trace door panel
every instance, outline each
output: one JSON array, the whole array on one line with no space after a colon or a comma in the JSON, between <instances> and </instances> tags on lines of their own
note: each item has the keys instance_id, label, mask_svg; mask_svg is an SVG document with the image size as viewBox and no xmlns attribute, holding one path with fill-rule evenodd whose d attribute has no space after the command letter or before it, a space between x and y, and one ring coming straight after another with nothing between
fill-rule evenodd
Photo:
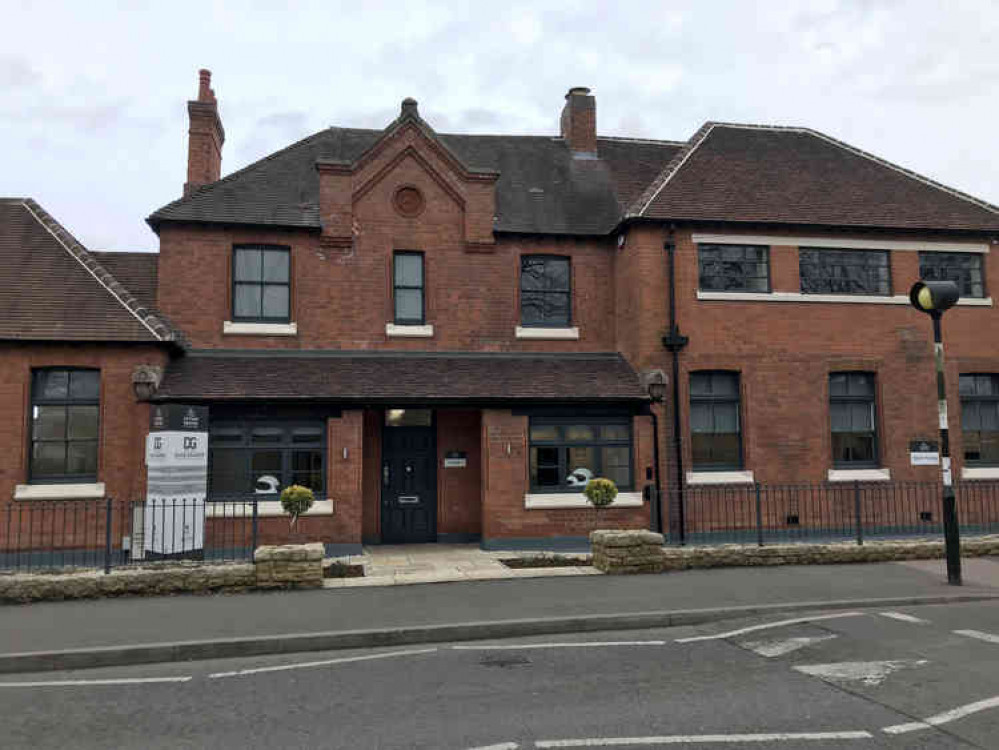
<instances>
[{"instance_id":1,"label":"door panel","mask_svg":"<svg viewBox=\"0 0 999 750\"><path fill-rule=\"evenodd\" d=\"M388 427L383 428L382 473L382 539L383 543L407 543L436 541L436 456L435 429L431 427Z\"/></svg>"}]
</instances>

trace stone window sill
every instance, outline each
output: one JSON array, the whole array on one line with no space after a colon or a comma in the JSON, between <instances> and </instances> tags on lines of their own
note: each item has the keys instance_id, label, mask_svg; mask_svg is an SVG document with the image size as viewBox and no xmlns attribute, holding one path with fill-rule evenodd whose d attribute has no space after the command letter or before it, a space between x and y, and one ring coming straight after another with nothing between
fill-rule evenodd
<instances>
[{"instance_id":1,"label":"stone window sill","mask_svg":"<svg viewBox=\"0 0 999 750\"><path fill-rule=\"evenodd\" d=\"M880 481L890 481L891 477L890 470L886 468L870 468L868 469L832 469L828 470L828 481L833 482L846 482L859 481L863 482Z\"/></svg>"},{"instance_id":2,"label":"stone window sill","mask_svg":"<svg viewBox=\"0 0 999 750\"><path fill-rule=\"evenodd\" d=\"M253 506L251 502L205 502L205 515L209 518L229 518L252 517L253 513ZM257 505L258 509L258 517L270 517L287 516L278 500L260 500ZM332 500L316 500L305 516L329 516L334 514L334 504Z\"/></svg>"},{"instance_id":3,"label":"stone window sill","mask_svg":"<svg viewBox=\"0 0 999 750\"><path fill-rule=\"evenodd\" d=\"M703 471L701 472L688 472L686 475L687 484L694 485L748 484L754 483L754 475L752 471L725 471L707 472Z\"/></svg>"},{"instance_id":4,"label":"stone window sill","mask_svg":"<svg viewBox=\"0 0 999 750\"><path fill-rule=\"evenodd\" d=\"M386 335L390 337L429 338L434 336L434 327L432 324L418 325L400 325L392 323L387 323L385 329Z\"/></svg>"},{"instance_id":5,"label":"stone window sill","mask_svg":"<svg viewBox=\"0 0 999 750\"><path fill-rule=\"evenodd\" d=\"M569 493L538 493L525 495L525 509L576 509L593 507L581 492L573 492ZM642 492L620 492L609 508L639 507L643 505Z\"/></svg>"},{"instance_id":6,"label":"stone window sill","mask_svg":"<svg viewBox=\"0 0 999 750\"><path fill-rule=\"evenodd\" d=\"M38 484L16 485L13 496L15 500L23 501L38 500L68 500L101 499L105 498L105 485L102 481L95 483L59 484Z\"/></svg>"},{"instance_id":7,"label":"stone window sill","mask_svg":"<svg viewBox=\"0 0 999 750\"><path fill-rule=\"evenodd\" d=\"M555 328L537 327L527 327L517 326L515 329L515 338L520 339L549 340L578 340L580 336L578 327L559 327Z\"/></svg>"},{"instance_id":8,"label":"stone window sill","mask_svg":"<svg viewBox=\"0 0 999 750\"><path fill-rule=\"evenodd\" d=\"M963 467L961 473L961 478L968 480L993 479L999 479L999 465L992 467Z\"/></svg>"},{"instance_id":9,"label":"stone window sill","mask_svg":"<svg viewBox=\"0 0 999 750\"><path fill-rule=\"evenodd\" d=\"M256 323L223 321L223 334L232 335L286 336L297 336L297 323Z\"/></svg>"},{"instance_id":10,"label":"stone window sill","mask_svg":"<svg viewBox=\"0 0 999 750\"><path fill-rule=\"evenodd\" d=\"M798 292L731 292L697 291L697 299L703 301L742 301L765 302L820 303L836 303L909 305L910 301L907 295L884 296L866 295L805 294ZM963 298L958 301L957 305L992 307L992 297L986 298Z\"/></svg>"}]
</instances>

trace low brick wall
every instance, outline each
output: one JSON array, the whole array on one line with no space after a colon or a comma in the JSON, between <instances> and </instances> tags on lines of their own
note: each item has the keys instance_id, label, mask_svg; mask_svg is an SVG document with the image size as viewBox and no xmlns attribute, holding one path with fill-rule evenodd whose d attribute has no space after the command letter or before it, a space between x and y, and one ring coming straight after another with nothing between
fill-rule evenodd
<instances>
[{"instance_id":1,"label":"low brick wall","mask_svg":"<svg viewBox=\"0 0 999 750\"><path fill-rule=\"evenodd\" d=\"M323 585L323 567L324 547L321 542L302 545L280 545L259 547L254 553L254 561L256 572L256 587L261 588L317 588Z\"/></svg>"},{"instance_id":2,"label":"low brick wall","mask_svg":"<svg viewBox=\"0 0 999 750\"><path fill-rule=\"evenodd\" d=\"M761 547L734 545L695 547L673 547L662 549L663 569L668 571L698 568L787 565L857 563L944 558L944 544L942 540L907 540L903 541L870 541L862 545L851 543L774 545ZM999 555L999 535L961 539L961 553L963 557Z\"/></svg>"},{"instance_id":3,"label":"low brick wall","mask_svg":"<svg viewBox=\"0 0 999 750\"><path fill-rule=\"evenodd\" d=\"M136 595L162 595L186 592L201 592L225 589L252 588L256 583L255 565L251 564L206 565L198 563L182 563L165 566L154 566L131 569L118 569L108 576L99 571L76 572L61 574L26 574L0 575L0 601L22 603L44 600L57 600Z\"/></svg>"},{"instance_id":4,"label":"low brick wall","mask_svg":"<svg viewBox=\"0 0 999 750\"><path fill-rule=\"evenodd\" d=\"M664 568L663 545L664 541L663 535L643 530L597 530L590 534L594 567L607 574L660 573Z\"/></svg>"}]
</instances>

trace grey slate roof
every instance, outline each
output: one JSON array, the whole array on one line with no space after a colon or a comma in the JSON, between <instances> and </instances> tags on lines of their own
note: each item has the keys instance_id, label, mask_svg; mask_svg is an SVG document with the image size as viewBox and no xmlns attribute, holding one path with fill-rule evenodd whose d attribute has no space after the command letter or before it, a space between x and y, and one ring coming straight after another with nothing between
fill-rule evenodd
<instances>
[{"instance_id":1,"label":"grey slate roof","mask_svg":"<svg viewBox=\"0 0 999 750\"><path fill-rule=\"evenodd\" d=\"M142 305L148 309L155 309L156 302L159 253L148 252L91 251L91 255L116 279L133 294Z\"/></svg>"},{"instance_id":2,"label":"grey slate roof","mask_svg":"<svg viewBox=\"0 0 999 750\"><path fill-rule=\"evenodd\" d=\"M31 340L157 342L177 340L175 332L161 317L147 307L111 274L63 227L32 199L0 198L0 339Z\"/></svg>"},{"instance_id":3,"label":"grey slate roof","mask_svg":"<svg viewBox=\"0 0 999 750\"><path fill-rule=\"evenodd\" d=\"M544 136L505 136L440 134L436 137L470 169L499 171L496 194L496 231L533 233L605 234L615 227L632 196L659 173L679 147L677 143L599 138L599 149L606 159L573 159L563 139ZM319 229L317 159L353 162L380 139L385 131L342 128L329 128L294 144L154 212L148 219L154 228L164 221L213 222L310 228Z\"/></svg>"},{"instance_id":4,"label":"grey slate roof","mask_svg":"<svg viewBox=\"0 0 999 750\"><path fill-rule=\"evenodd\" d=\"M168 363L156 400L326 400L348 402L378 402L408 404L419 402L506 401L539 402L615 402L648 400L633 368L617 353L571 354L522 354L439 352L247 350L196 350Z\"/></svg>"}]
</instances>

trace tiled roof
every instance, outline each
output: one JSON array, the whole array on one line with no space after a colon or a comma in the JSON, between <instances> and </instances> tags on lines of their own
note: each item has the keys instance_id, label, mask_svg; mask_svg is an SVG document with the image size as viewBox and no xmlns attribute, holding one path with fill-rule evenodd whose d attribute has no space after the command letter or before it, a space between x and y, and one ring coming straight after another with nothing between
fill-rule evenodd
<instances>
[{"instance_id":1,"label":"tiled roof","mask_svg":"<svg viewBox=\"0 0 999 750\"><path fill-rule=\"evenodd\" d=\"M156 303L159 253L147 252L91 251L91 255L110 273L137 298L144 307L154 308Z\"/></svg>"},{"instance_id":2,"label":"tiled roof","mask_svg":"<svg viewBox=\"0 0 999 750\"><path fill-rule=\"evenodd\" d=\"M348 402L382 402L389 403L489 401L602 402L639 401L647 397L633 368L616 353L576 354L535 354L317 351L220 351L198 350L169 362L157 395L159 400L328 400Z\"/></svg>"},{"instance_id":3,"label":"tiled roof","mask_svg":"<svg viewBox=\"0 0 999 750\"><path fill-rule=\"evenodd\" d=\"M174 341L178 338L167 322L146 306L111 274L63 227L32 199L4 198L0 200L0 339L115 341Z\"/></svg>"},{"instance_id":4,"label":"tiled roof","mask_svg":"<svg viewBox=\"0 0 999 750\"><path fill-rule=\"evenodd\" d=\"M902 168L810 129L709 123L702 127L666 168L631 205L628 215L655 219L783 223L882 228L999 231L999 208Z\"/></svg>"},{"instance_id":5,"label":"tiled roof","mask_svg":"<svg viewBox=\"0 0 999 750\"><path fill-rule=\"evenodd\" d=\"M600 159L573 159L563 139L543 136L438 135L438 140L472 171L499 171L496 192L496 231L535 233L604 234L616 227L625 205L659 173L680 146L673 142L599 138ZM385 131L329 128L294 144L154 212L148 220L155 227L163 221L217 222L319 228L318 178L315 166L317 159L353 162L380 139Z\"/></svg>"}]
</instances>

